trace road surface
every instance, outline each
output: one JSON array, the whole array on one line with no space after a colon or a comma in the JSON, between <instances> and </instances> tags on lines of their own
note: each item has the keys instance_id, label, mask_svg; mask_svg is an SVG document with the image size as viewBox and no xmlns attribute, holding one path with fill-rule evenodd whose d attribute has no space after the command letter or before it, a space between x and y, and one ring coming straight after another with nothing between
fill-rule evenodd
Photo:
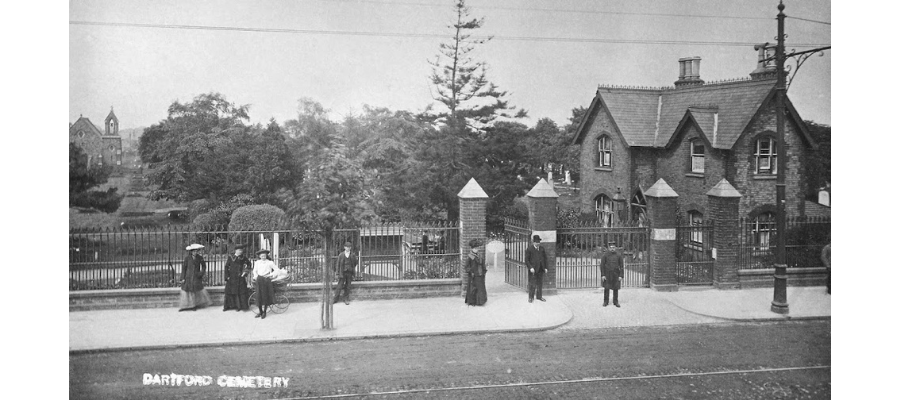
<instances>
[{"instance_id":1,"label":"road surface","mask_svg":"<svg viewBox=\"0 0 900 400\"><path fill-rule=\"evenodd\" d=\"M544 332L341 341L276 345L225 346L183 349L76 354L70 356L70 398L161 398L172 399L207 398L371 398L499 399L590 398L688 398L725 399L830 398L830 320L756 323L734 323L592 330L553 330ZM230 376L288 377L288 387L256 388L222 387ZM209 386L145 385L142 377L171 374L209 376Z\"/></svg>"}]
</instances>

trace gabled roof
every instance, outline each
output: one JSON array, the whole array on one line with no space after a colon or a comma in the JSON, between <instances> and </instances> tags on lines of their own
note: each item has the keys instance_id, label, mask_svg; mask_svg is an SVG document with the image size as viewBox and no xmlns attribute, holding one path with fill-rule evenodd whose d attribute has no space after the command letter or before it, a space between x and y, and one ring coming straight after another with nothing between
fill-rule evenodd
<instances>
[{"instance_id":1,"label":"gabled roof","mask_svg":"<svg viewBox=\"0 0 900 400\"><path fill-rule=\"evenodd\" d=\"M82 116L77 120L70 127L70 135L76 133L80 130L84 130L87 135L94 134L101 137L105 136L88 118Z\"/></svg>"},{"instance_id":2,"label":"gabled roof","mask_svg":"<svg viewBox=\"0 0 900 400\"><path fill-rule=\"evenodd\" d=\"M665 145L667 147L673 144L681 131L687 127L685 126L692 123L697 127L700 132L702 137L708 146L715 147L715 143L718 138L718 109L714 107L689 107L673 134Z\"/></svg>"},{"instance_id":3,"label":"gabled roof","mask_svg":"<svg viewBox=\"0 0 900 400\"><path fill-rule=\"evenodd\" d=\"M601 106L608 110L620 132L630 146L663 147L669 143L689 113L714 148L730 149L742 134L751 120L774 94L775 79L757 79L679 87L642 89L636 88L600 87L576 135L574 143L580 144L590 125L588 120L592 119ZM801 120L798 124L805 139L812 143ZM799 121L796 111L787 100L789 114L793 113L794 121Z\"/></svg>"}]
</instances>

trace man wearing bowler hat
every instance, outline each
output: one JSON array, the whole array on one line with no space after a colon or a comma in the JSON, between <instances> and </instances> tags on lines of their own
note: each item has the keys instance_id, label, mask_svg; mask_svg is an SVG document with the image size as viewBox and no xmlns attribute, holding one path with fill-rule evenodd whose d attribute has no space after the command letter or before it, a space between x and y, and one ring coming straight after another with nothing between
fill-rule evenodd
<instances>
[{"instance_id":1,"label":"man wearing bowler hat","mask_svg":"<svg viewBox=\"0 0 900 400\"><path fill-rule=\"evenodd\" d=\"M601 282L604 289L604 299L603 306L606 307L609 303L609 290L613 289L613 303L616 307L620 307L618 300L618 294L624 274L624 263L623 259L616 250L616 242L608 242L609 251L602 256L600 265L601 273Z\"/></svg>"},{"instance_id":2,"label":"man wearing bowler hat","mask_svg":"<svg viewBox=\"0 0 900 400\"><path fill-rule=\"evenodd\" d=\"M336 294L333 303L337 303L343 294L345 304L349 305L350 290L350 286L353 279L358 261L356 255L351 252L352 245L349 241L344 244L344 250L338 257L335 266L336 273L339 274L339 281L337 287Z\"/></svg>"},{"instance_id":3,"label":"man wearing bowler hat","mask_svg":"<svg viewBox=\"0 0 900 400\"><path fill-rule=\"evenodd\" d=\"M529 303L533 302L536 292L538 301L546 301L542 295L543 276L547 269L547 255L545 251L540 245L541 239L539 235L534 235L532 245L527 248L525 254L525 263L529 271L528 289Z\"/></svg>"}]
</instances>

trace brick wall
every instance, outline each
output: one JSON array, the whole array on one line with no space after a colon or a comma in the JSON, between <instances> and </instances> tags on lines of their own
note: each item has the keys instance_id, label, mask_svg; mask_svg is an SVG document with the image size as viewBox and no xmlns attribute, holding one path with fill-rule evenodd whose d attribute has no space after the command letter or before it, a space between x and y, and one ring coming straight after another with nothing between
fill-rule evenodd
<instances>
[{"instance_id":1,"label":"brick wall","mask_svg":"<svg viewBox=\"0 0 900 400\"><path fill-rule=\"evenodd\" d=\"M179 288L166 288L164 289L137 289L86 291L74 291L69 293L70 298L69 311L114 309L167 308L177 308L180 292ZM461 279L443 279L441 280L428 280L381 282L353 282L351 300L375 300L458 296ZM319 302L321 297L321 284L290 284L287 294L291 302ZM207 288L213 301L212 307L222 307L224 298L224 287L219 286Z\"/></svg>"},{"instance_id":2,"label":"brick wall","mask_svg":"<svg viewBox=\"0 0 900 400\"><path fill-rule=\"evenodd\" d=\"M657 179L657 159L658 153L655 149L635 147L631 149L633 166L632 177L627 195L629 202L638 188L648 189Z\"/></svg>"},{"instance_id":3,"label":"brick wall","mask_svg":"<svg viewBox=\"0 0 900 400\"><path fill-rule=\"evenodd\" d=\"M683 220L687 221L687 212L693 210L703 213L706 219L707 192L717 183L725 177L725 170L726 156L725 151L714 150L705 144L705 168L703 173L691 173L691 144L693 140L702 140L700 132L692 124L679 135L670 148L660 150L658 154L658 166L659 178L663 179L679 194L678 201L679 212Z\"/></svg>"},{"instance_id":4,"label":"brick wall","mask_svg":"<svg viewBox=\"0 0 900 400\"><path fill-rule=\"evenodd\" d=\"M827 270L823 267L818 268L787 268L787 286L825 286L827 279ZM755 269L753 270L742 270L738 271L739 280L741 289L751 288L774 287L774 269Z\"/></svg>"},{"instance_id":5,"label":"brick wall","mask_svg":"<svg viewBox=\"0 0 900 400\"><path fill-rule=\"evenodd\" d=\"M459 276L467 276L464 270L467 260L466 260L471 249L469 242L473 239L485 239L487 235L486 232L486 214L487 198L460 198L460 255ZM463 279L460 283L460 290L459 295L465 296L468 285L468 279Z\"/></svg>"},{"instance_id":6,"label":"brick wall","mask_svg":"<svg viewBox=\"0 0 900 400\"><path fill-rule=\"evenodd\" d=\"M748 127L746 132L733 146L726 177L742 195L739 212L741 216L745 217L758 207L765 205L775 206L776 190L776 182L775 175L755 175L755 160L756 140L763 134L771 134L774 138L777 129L774 104L766 107ZM802 166L805 162L808 150L791 118L786 118L785 145L788 156L786 180L786 211L789 217L804 215L804 201L805 185ZM784 157L778 154L779 169L784 166Z\"/></svg>"},{"instance_id":7,"label":"brick wall","mask_svg":"<svg viewBox=\"0 0 900 400\"><path fill-rule=\"evenodd\" d=\"M629 197L632 192L630 185L632 167L631 152L619 133L612 125L608 114L605 109L599 109L587 134L582 142L580 159L581 165L581 178L580 183L582 212L595 212L594 198L601 193L612 198L618 187L622 189L623 196ZM601 135L608 135L611 140L610 148L612 156L610 168L596 168L596 152L598 140Z\"/></svg>"},{"instance_id":8,"label":"brick wall","mask_svg":"<svg viewBox=\"0 0 900 400\"><path fill-rule=\"evenodd\" d=\"M724 289L733 289L739 287L737 258L739 247L739 235L740 226L737 211L740 199L735 197L720 197L708 196L708 202L706 218L715 222L714 231L714 246L716 250L714 281L716 287Z\"/></svg>"},{"instance_id":9,"label":"brick wall","mask_svg":"<svg viewBox=\"0 0 900 400\"><path fill-rule=\"evenodd\" d=\"M558 202L558 198L534 198L528 197L529 217L529 223L531 231L556 231L557 227L557 215L556 211ZM543 294L551 295L555 294L556 284L556 242L547 240L545 237L540 246L545 250L548 261L548 269L543 278Z\"/></svg>"}]
</instances>

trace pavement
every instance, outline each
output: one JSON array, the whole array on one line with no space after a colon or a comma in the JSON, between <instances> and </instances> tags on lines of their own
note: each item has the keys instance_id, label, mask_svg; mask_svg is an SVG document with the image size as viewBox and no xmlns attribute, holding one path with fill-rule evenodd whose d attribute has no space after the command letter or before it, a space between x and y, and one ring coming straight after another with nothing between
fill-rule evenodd
<instances>
[{"instance_id":1,"label":"pavement","mask_svg":"<svg viewBox=\"0 0 900 400\"><path fill-rule=\"evenodd\" d=\"M714 323L734 321L762 321L813 318L831 318L830 296L824 287L788 287L787 294L790 311L786 316L770 312L773 288L736 290L696 289L673 292L657 292L650 289L622 289L619 293L620 307L602 307L602 289L561 290L543 302L528 303L526 292L504 283L502 271L490 268L487 277L488 302L482 307L467 307L462 297L360 301L352 301L350 305L338 303L334 307L334 330L320 330L320 303L294 303L282 314L269 313L265 320L255 318L252 312L223 311L219 305L192 312L178 312L173 308L118 310L74 311L69 313L69 352L129 350L246 344L298 342L474 333L523 332L556 329L588 329Z\"/></svg>"}]
</instances>

